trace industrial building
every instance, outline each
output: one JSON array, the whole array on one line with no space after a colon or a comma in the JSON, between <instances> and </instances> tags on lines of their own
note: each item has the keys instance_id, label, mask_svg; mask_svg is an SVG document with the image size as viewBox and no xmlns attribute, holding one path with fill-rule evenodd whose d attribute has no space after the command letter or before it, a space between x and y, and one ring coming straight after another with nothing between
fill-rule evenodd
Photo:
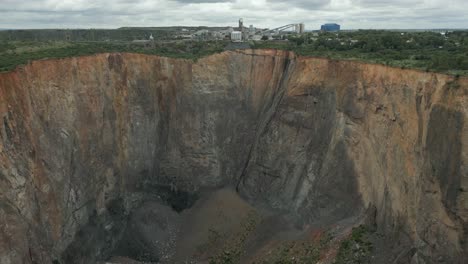
<instances>
[{"instance_id":1,"label":"industrial building","mask_svg":"<svg viewBox=\"0 0 468 264\"><path fill-rule=\"evenodd\" d=\"M333 32L340 31L340 25L339 25L335 23L328 23L321 26L321 31L328 32Z\"/></svg>"},{"instance_id":2,"label":"industrial building","mask_svg":"<svg viewBox=\"0 0 468 264\"><path fill-rule=\"evenodd\" d=\"M235 31L231 32L231 41L236 42L241 42L242 40L242 32L238 31Z\"/></svg>"},{"instance_id":3,"label":"industrial building","mask_svg":"<svg viewBox=\"0 0 468 264\"><path fill-rule=\"evenodd\" d=\"M295 32L299 34L303 34L305 31L305 24L303 23L299 23L301 24L295 24Z\"/></svg>"},{"instance_id":4,"label":"industrial building","mask_svg":"<svg viewBox=\"0 0 468 264\"><path fill-rule=\"evenodd\" d=\"M259 34L263 36L267 35L268 36L282 36L286 34L292 33L285 30L292 30L294 31L291 31L296 33L301 34L305 33L305 26L304 22L299 24L290 24L279 27L272 29L268 29L257 32L257 34Z\"/></svg>"},{"instance_id":5,"label":"industrial building","mask_svg":"<svg viewBox=\"0 0 468 264\"><path fill-rule=\"evenodd\" d=\"M279 27L272 29L262 29L254 27L254 25L249 25L247 28L244 24L244 21L241 17L238 22L238 27L233 30L233 28L229 28L229 31L223 30L219 31L227 37L231 36L230 37L232 42L241 42L249 40L260 40L265 36L271 39L275 38L282 38L286 35L293 34L301 34L305 33L305 24L303 23L290 24Z\"/></svg>"}]
</instances>

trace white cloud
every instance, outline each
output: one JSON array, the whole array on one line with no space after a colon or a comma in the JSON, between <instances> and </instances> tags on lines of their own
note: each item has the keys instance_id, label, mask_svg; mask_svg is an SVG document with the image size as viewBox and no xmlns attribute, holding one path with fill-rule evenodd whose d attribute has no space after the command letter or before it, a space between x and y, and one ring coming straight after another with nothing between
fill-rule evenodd
<instances>
[{"instance_id":1,"label":"white cloud","mask_svg":"<svg viewBox=\"0 0 468 264\"><path fill-rule=\"evenodd\" d=\"M306 0L292 0L288 1L274 0L117 0L113 1L97 0L0 0L0 28L115 28L123 26L168 26L175 25L196 26L200 25L211 26L219 26L236 25L238 18L243 17L246 24L253 24L259 27L271 27L300 22L305 22L308 29L318 29L321 24L327 22L338 22L344 28L468 28L468 15L464 14L468 8L467 0Z\"/></svg>"}]
</instances>

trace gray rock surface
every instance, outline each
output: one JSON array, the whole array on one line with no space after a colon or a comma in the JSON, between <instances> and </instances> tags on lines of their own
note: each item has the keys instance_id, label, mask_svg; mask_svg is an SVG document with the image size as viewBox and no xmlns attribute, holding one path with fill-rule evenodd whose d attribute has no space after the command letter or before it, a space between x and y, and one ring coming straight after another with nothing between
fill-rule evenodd
<instances>
[{"instance_id":1,"label":"gray rock surface","mask_svg":"<svg viewBox=\"0 0 468 264\"><path fill-rule=\"evenodd\" d=\"M468 203L468 79L354 62L298 57L286 51L263 50L225 51L202 59L196 62L135 54L102 54L86 57L38 61L12 72L0 74L0 263L89 263L110 256L125 232L126 221L140 221L139 214L133 211L151 196L153 200L179 210L190 207L197 195L205 190L231 186L252 203L290 215L300 225L321 225L360 215L374 207L372 217L380 232L397 244L401 233L415 250L406 258L416 263L465 263L467 257ZM136 230L168 236L162 224ZM163 215L177 216L160 206L155 207ZM159 247L153 258L163 256ZM151 238L142 238L143 243L150 243ZM156 212L154 218L164 222Z\"/></svg>"}]
</instances>

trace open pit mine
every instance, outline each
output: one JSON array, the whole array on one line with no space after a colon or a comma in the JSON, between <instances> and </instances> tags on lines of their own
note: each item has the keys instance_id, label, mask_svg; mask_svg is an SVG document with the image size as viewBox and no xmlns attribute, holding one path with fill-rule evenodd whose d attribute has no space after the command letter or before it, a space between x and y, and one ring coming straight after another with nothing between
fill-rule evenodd
<instances>
[{"instance_id":1,"label":"open pit mine","mask_svg":"<svg viewBox=\"0 0 468 264\"><path fill-rule=\"evenodd\" d=\"M468 78L357 62L301 57L287 51L265 50L224 51L195 61L138 54L116 53L73 58L34 61L13 71L0 74L0 264L178 263L334 263L344 257L340 250L356 230L366 229L366 243L355 242L347 249L352 255L346 263L468 263Z\"/></svg>"}]
</instances>

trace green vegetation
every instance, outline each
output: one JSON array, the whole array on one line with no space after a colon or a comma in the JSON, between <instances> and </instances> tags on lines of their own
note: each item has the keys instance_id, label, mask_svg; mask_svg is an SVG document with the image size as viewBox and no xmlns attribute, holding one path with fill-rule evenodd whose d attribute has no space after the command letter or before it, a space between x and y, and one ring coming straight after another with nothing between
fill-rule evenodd
<instances>
[{"instance_id":1,"label":"green vegetation","mask_svg":"<svg viewBox=\"0 0 468 264\"><path fill-rule=\"evenodd\" d=\"M369 236L371 232L366 226L360 226L352 229L351 236L342 241L336 258L334 264L361 264L370 263L370 254L373 248L372 244L369 239Z\"/></svg>"},{"instance_id":2,"label":"green vegetation","mask_svg":"<svg viewBox=\"0 0 468 264\"><path fill-rule=\"evenodd\" d=\"M269 264L267 263L276 264L315 264L320 260L320 256L321 248L308 241L306 242L290 242L283 245L274 250L275 254L262 262L264 264Z\"/></svg>"},{"instance_id":3,"label":"green vegetation","mask_svg":"<svg viewBox=\"0 0 468 264\"><path fill-rule=\"evenodd\" d=\"M223 239L225 241L225 245L220 253L216 254L209 259L209 264L231 264L240 263L240 259L245 249L245 243L247 239L255 229L260 223L262 219L258 214L252 211L248 215L241 223L242 227L240 231L232 236L232 234L228 236L219 234L218 232L211 230L209 231L212 233L211 240L211 248L215 248L217 244L223 243ZM228 237L231 239L226 239Z\"/></svg>"},{"instance_id":4,"label":"green vegetation","mask_svg":"<svg viewBox=\"0 0 468 264\"><path fill-rule=\"evenodd\" d=\"M40 29L10 30L4 30L0 31L0 41L37 41L41 42L50 41L108 41L112 40L117 41L129 41L141 39L147 39L151 35L156 38L168 40L173 36L174 28L166 27L164 28L130 28L108 29Z\"/></svg>"},{"instance_id":5,"label":"green vegetation","mask_svg":"<svg viewBox=\"0 0 468 264\"><path fill-rule=\"evenodd\" d=\"M303 240L282 242L279 246L270 251L273 253L263 257L265 258L258 263L267 264L315 264L319 262L322 254L328 250L329 250L333 237L329 231L316 233L318 235L314 240L307 239Z\"/></svg>"},{"instance_id":6,"label":"green vegetation","mask_svg":"<svg viewBox=\"0 0 468 264\"><path fill-rule=\"evenodd\" d=\"M290 50L300 55L335 59L356 60L404 68L411 68L429 71L441 72L456 75L468 75L468 31L456 31L443 34L431 32L400 32L377 30L361 30L352 32L324 33L309 33L301 35L288 35L289 41L258 41L249 43L252 48L270 48ZM47 58L60 58L87 55L105 52L128 52L150 54L195 60L204 56L223 51L229 43L228 41L160 41L171 37L174 29L170 28L138 29L129 29L123 28L118 30L54 30L4 31L0 32L0 71L8 71L31 60L35 60ZM130 40L141 39L147 39L149 32L159 40L154 43L134 42Z\"/></svg>"},{"instance_id":7,"label":"green vegetation","mask_svg":"<svg viewBox=\"0 0 468 264\"><path fill-rule=\"evenodd\" d=\"M226 43L222 41L201 42L193 41L176 41L164 43L143 43L121 42L63 42L51 41L45 42L21 41L5 42L0 42L0 71L8 71L13 69L17 66L26 64L29 60L36 60L48 58L61 58L88 55L106 52L128 52L148 54L170 57L196 60L198 58L223 51Z\"/></svg>"},{"instance_id":8,"label":"green vegetation","mask_svg":"<svg viewBox=\"0 0 468 264\"><path fill-rule=\"evenodd\" d=\"M319 231L313 237L300 240L281 240L275 241L259 252L262 252L252 258L248 260L253 263L262 264L315 264L319 262L322 253L329 249L334 239L332 235L329 231ZM243 221L241 230L231 234L223 234L214 230L210 230L210 243L199 251L204 252L215 251L216 253L208 259L210 264L236 264L245 262L248 250L252 245L252 235L257 227L261 226L263 219L258 215L254 213L250 213ZM215 248L218 244L223 246L219 249Z\"/></svg>"},{"instance_id":9,"label":"green vegetation","mask_svg":"<svg viewBox=\"0 0 468 264\"><path fill-rule=\"evenodd\" d=\"M310 33L300 36L290 36L288 41L276 41L258 42L254 43L254 48L270 48L291 50L300 55L338 59L344 59L357 60L388 65L396 67L421 69L419 70L442 72L451 74L468 75L468 31L461 31L449 32L444 35L439 33L429 32L398 32L378 30L360 30L352 32L326 33Z\"/></svg>"},{"instance_id":10,"label":"green vegetation","mask_svg":"<svg viewBox=\"0 0 468 264\"><path fill-rule=\"evenodd\" d=\"M289 244L280 249L276 255L272 259L263 261L264 264L270 263L279 264L293 264L298 263L309 264L313 264L317 263L320 259L320 250L312 245L313 244L305 243L301 246L301 252L298 252L298 247L293 243L289 243Z\"/></svg>"}]
</instances>

